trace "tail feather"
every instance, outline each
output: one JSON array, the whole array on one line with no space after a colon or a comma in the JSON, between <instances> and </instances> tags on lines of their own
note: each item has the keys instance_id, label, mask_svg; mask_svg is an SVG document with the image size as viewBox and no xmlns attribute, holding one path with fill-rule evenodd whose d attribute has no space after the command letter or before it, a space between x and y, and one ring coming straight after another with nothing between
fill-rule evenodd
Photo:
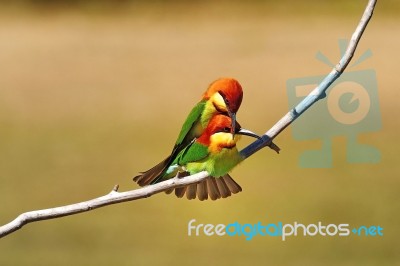
<instances>
[{"instance_id":1,"label":"tail feather","mask_svg":"<svg viewBox=\"0 0 400 266\"><path fill-rule=\"evenodd\" d=\"M182 198L185 194L187 187L180 187L175 189L175 194L178 198Z\"/></svg>"},{"instance_id":2,"label":"tail feather","mask_svg":"<svg viewBox=\"0 0 400 266\"><path fill-rule=\"evenodd\" d=\"M227 174L218 178L212 177L208 177L200 183L195 184L191 184L187 186L183 187L175 188L175 194L178 198L182 198L186 193L186 198L190 200L197 197L201 202L208 199L215 200L222 198L226 198L232 195L242 191L242 189L238 183L236 183L230 175Z\"/></svg>"},{"instance_id":3,"label":"tail feather","mask_svg":"<svg viewBox=\"0 0 400 266\"><path fill-rule=\"evenodd\" d=\"M182 198L186 193L186 198L190 200L197 197L201 202L210 198L213 201L221 198L225 198L242 191L241 186L228 174L227 174L218 178L212 177L208 177L200 183L193 184L186 186L173 189L169 189L165 191L167 194L171 194L175 189L175 194L178 198ZM160 181L168 166L170 161L170 156L152 168L146 171L141 173L132 179L140 185L140 186L144 186L156 183ZM183 177L190 174L187 172L179 172L180 176L178 177Z\"/></svg>"},{"instance_id":4,"label":"tail feather","mask_svg":"<svg viewBox=\"0 0 400 266\"><path fill-rule=\"evenodd\" d=\"M197 196L200 201L202 201L208 199L208 196L207 185L206 181L204 181L197 184Z\"/></svg>"},{"instance_id":5,"label":"tail feather","mask_svg":"<svg viewBox=\"0 0 400 266\"><path fill-rule=\"evenodd\" d=\"M159 182L170 161L170 156L152 168L144 172L142 172L138 175L134 177L133 176L133 181L137 182L140 186L145 186L151 184L153 184Z\"/></svg>"},{"instance_id":6,"label":"tail feather","mask_svg":"<svg viewBox=\"0 0 400 266\"><path fill-rule=\"evenodd\" d=\"M235 181L233 179L229 174L227 174L221 177L224 181L225 183L228 187L230 191L234 194L241 192L242 190L241 186Z\"/></svg>"},{"instance_id":7,"label":"tail feather","mask_svg":"<svg viewBox=\"0 0 400 266\"><path fill-rule=\"evenodd\" d=\"M205 181L202 181L207 183L208 192L210 197L213 201L218 199L222 197L221 196L218 189L215 179L216 178L211 177L207 177Z\"/></svg>"},{"instance_id":8,"label":"tail feather","mask_svg":"<svg viewBox=\"0 0 400 266\"><path fill-rule=\"evenodd\" d=\"M165 191L166 194L170 194L174 191L173 187L172 189L169 189Z\"/></svg>"},{"instance_id":9,"label":"tail feather","mask_svg":"<svg viewBox=\"0 0 400 266\"><path fill-rule=\"evenodd\" d=\"M225 198L231 196L231 193L228 187L225 183L223 179L221 178L216 178L216 182L220 193L222 198Z\"/></svg>"},{"instance_id":10,"label":"tail feather","mask_svg":"<svg viewBox=\"0 0 400 266\"><path fill-rule=\"evenodd\" d=\"M197 184L190 184L190 186L189 184L187 188L186 195L187 199L192 200L190 199L195 199L196 197Z\"/></svg>"}]
</instances>

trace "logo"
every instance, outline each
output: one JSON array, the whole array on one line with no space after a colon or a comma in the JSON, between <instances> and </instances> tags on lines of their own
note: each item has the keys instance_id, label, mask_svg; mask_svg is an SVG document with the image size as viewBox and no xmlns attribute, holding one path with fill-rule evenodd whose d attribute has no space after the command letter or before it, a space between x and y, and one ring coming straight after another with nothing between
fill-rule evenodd
<instances>
[{"instance_id":1,"label":"logo","mask_svg":"<svg viewBox=\"0 0 400 266\"><path fill-rule=\"evenodd\" d=\"M374 147L367 144L361 143L357 140L358 134L377 131L381 129L381 117L379 105L377 84L375 71L372 69L367 69L356 71L344 72L331 86L327 91L327 97L317 102L297 119L292 125L293 136L297 141L318 139L322 142L321 149L304 151L300 156L299 161L301 167L308 168L327 168L332 167L333 162L332 155L332 138L339 136L345 136L347 141L346 150L346 158L348 163L379 163L381 156L379 150ZM290 79L287 82L287 90L290 109L303 100L326 76L309 76ZM356 66L372 56L371 50L367 50L350 68ZM319 51L315 57L331 67L335 66ZM348 43L344 40L339 40L339 46L343 55Z\"/></svg>"},{"instance_id":2,"label":"logo","mask_svg":"<svg viewBox=\"0 0 400 266\"><path fill-rule=\"evenodd\" d=\"M264 223L260 222L254 223L247 223L243 224L236 221L228 224L216 224L216 225L209 223L205 224L197 222L195 218L188 222L188 236L198 236L202 235L210 237L212 236L217 237L227 236L232 237L241 237L248 241L252 240L255 236L268 237L279 237L283 241L289 240L287 239L300 236L307 237L319 236L326 237L331 237L335 236L344 237L348 237L352 234L356 236L361 236L376 237L383 236L383 227L374 225L368 226L351 227L348 223L334 224L325 224L320 221L316 223L308 224L299 223L296 221L292 223L285 223L281 222L273 223Z\"/></svg>"}]
</instances>

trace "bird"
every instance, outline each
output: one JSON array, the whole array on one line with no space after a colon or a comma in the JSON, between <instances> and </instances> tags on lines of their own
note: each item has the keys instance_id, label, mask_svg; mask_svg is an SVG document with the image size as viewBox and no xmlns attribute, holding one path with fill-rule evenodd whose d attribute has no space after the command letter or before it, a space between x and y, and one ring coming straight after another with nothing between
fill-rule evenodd
<instances>
[{"instance_id":1,"label":"bird","mask_svg":"<svg viewBox=\"0 0 400 266\"><path fill-rule=\"evenodd\" d=\"M198 173L203 171L207 171L209 175L207 178L199 183L177 188L175 190L176 196L180 198L186 194L187 199L195 199L197 195L199 200L203 201L209 197L213 200L221 198L226 198L243 190L233 179L228 173L244 159L240 154L236 146L237 141L240 139L240 135L247 135L252 137L259 138L257 134L242 128L239 123L235 123L235 128L232 130L232 119L228 116L221 114L216 114L211 119L201 135L190 143L179 152L167 167L167 170L161 173L155 180L159 182L172 178L176 176L181 177ZM173 189L166 192L171 193Z\"/></svg>"},{"instance_id":2,"label":"bird","mask_svg":"<svg viewBox=\"0 0 400 266\"><path fill-rule=\"evenodd\" d=\"M231 122L231 134L235 135L236 114L241 104L243 97L243 92L242 87L236 79L232 78L219 78L210 84L209 86L202 96L201 100L194 106L183 124L180 132L170 155L164 160L152 168L139 174L132 179L141 186L158 183L160 178L182 150L186 149L191 143L201 136L212 117L217 114L221 114L229 117Z\"/></svg>"}]
</instances>

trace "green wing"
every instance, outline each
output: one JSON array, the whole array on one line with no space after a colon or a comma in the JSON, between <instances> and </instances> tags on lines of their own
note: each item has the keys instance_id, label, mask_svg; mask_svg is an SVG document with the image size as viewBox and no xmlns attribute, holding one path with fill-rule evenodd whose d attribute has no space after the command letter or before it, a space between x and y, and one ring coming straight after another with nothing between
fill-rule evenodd
<instances>
[{"instance_id":1,"label":"green wing","mask_svg":"<svg viewBox=\"0 0 400 266\"><path fill-rule=\"evenodd\" d=\"M151 181L151 184L157 183L163 180L171 178L176 175L180 168L180 166L185 166L187 163L201 160L205 158L209 155L207 147L203 145L198 143L194 140L185 147L175 156L173 160L171 159L170 163L166 166L163 172L156 178Z\"/></svg>"},{"instance_id":2,"label":"green wing","mask_svg":"<svg viewBox=\"0 0 400 266\"><path fill-rule=\"evenodd\" d=\"M173 164L177 164L183 166L190 162L195 162L201 160L205 158L209 155L208 148L208 147L193 141L192 144L189 145L180 152L176 157L173 163Z\"/></svg>"},{"instance_id":3,"label":"green wing","mask_svg":"<svg viewBox=\"0 0 400 266\"><path fill-rule=\"evenodd\" d=\"M189 114L182 127L177 140L173 149L170 156L172 162L177 157L180 152L188 147L196 138L200 136L202 132L198 132L201 128L201 123L200 119L205 107L206 101L200 101L191 111Z\"/></svg>"},{"instance_id":4,"label":"green wing","mask_svg":"<svg viewBox=\"0 0 400 266\"><path fill-rule=\"evenodd\" d=\"M139 181L143 184L152 184L160 182L165 175L168 175L168 169L172 166L178 164L177 161L188 152L193 145L195 140L201 133L202 129L200 119L205 107L206 101L200 101L190 112L181 129L180 133L173 149L170 155L167 159L163 161L161 166L151 169L145 172L141 175L134 179ZM193 149L197 149L196 147ZM153 171L151 170L156 169Z\"/></svg>"},{"instance_id":5,"label":"green wing","mask_svg":"<svg viewBox=\"0 0 400 266\"><path fill-rule=\"evenodd\" d=\"M196 134L195 129L198 123L200 123L200 118L205 108L206 101L202 100L204 101L201 101L192 109L184 123L182 127L177 140L175 144L175 148L177 146L182 146L180 145L186 146L191 142L194 137L199 137ZM186 143L184 142L189 141Z\"/></svg>"}]
</instances>

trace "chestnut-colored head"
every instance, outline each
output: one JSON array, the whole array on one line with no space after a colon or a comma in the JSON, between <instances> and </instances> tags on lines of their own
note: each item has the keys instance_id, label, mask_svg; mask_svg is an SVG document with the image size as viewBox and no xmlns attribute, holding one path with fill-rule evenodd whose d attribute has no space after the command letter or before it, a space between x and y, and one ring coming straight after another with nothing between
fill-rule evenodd
<instances>
[{"instance_id":1,"label":"chestnut-colored head","mask_svg":"<svg viewBox=\"0 0 400 266\"><path fill-rule=\"evenodd\" d=\"M207 100L212 99L217 110L221 112L232 113L236 114L241 104L243 96L242 88L238 81L232 78L222 78L217 80L212 83L204 94L202 98Z\"/></svg>"},{"instance_id":2,"label":"chestnut-colored head","mask_svg":"<svg viewBox=\"0 0 400 266\"><path fill-rule=\"evenodd\" d=\"M239 138L234 135L246 135L254 137L259 139L259 136L252 132L246 129L242 129L238 123L235 124L235 128L232 130L232 121L230 117L222 114L219 114L212 117L207 127L197 141L202 144L208 146L214 152L218 152L222 148L231 148L235 147L237 142Z\"/></svg>"},{"instance_id":3,"label":"chestnut-colored head","mask_svg":"<svg viewBox=\"0 0 400 266\"><path fill-rule=\"evenodd\" d=\"M217 112L228 115L231 119L231 132L234 136L234 132L236 120L236 114L241 104L243 96L242 88L238 81L234 79L230 78L222 78L213 82L209 87L203 96L203 100L211 101L212 104Z\"/></svg>"}]
</instances>

